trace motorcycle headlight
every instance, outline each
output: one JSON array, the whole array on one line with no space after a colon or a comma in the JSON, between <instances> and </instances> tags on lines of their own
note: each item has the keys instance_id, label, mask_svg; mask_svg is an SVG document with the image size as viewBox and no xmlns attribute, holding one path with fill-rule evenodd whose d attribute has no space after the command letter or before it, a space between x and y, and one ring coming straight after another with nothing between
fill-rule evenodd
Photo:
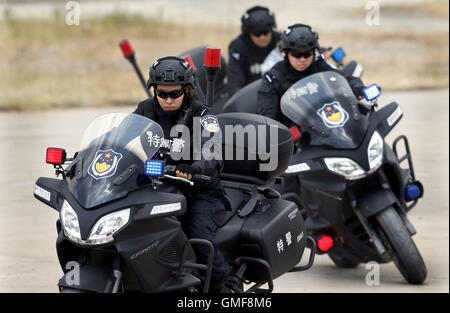
<instances>
[{"instance_id":1,"label":"motorcycle headlight","mask_svg":"<svg viewBox=\"0 0 450 313\"><path fill-rule=\"evenodd\" d=\"M367 154L368 152L368 157L369 165L371 170L375 170L377 168L382 164L383 156L383 149L384 143L383 139L377 131L375 131L369 143L368 149Z\"/></svg>"},{"instance_id":2,"label":"motorcycle headlight","mask_svg":"<svg viewBox=\"0 0 450 313\"><path fill-rule=\"evenodd\" d=\"M92 229L89 236L88 240L82 240L80 230L77 214L66 200L64 200L60 214L65 236L70 240L76 243L88 245L98 245L107 243L113 241L113 234L127 224L130 216L130 208L106 215L99 219Z\"/></svg>"},{"instance_id":3,"label":"motorcycle headlight","mask_svg":"<svg viewBox=\"0 0 450 313\"><path fill-rule=\"evenodd\" d=\"M106 215L99 219L92 229L88 239L85 243L87 244L94 245L104 244L109 242L113 240L113 235L124 226L128 223L130 215L130 208L128 208L123 210Z\"/></svg>"},{"instance_id":4,"label":"motorcycle headlight","mask_svg":"<svg viewBox=\"0 0 450 313\"><path fill-rule=\"evenodd\" d=\"M79 223L77 215L73 209L70 205L66 200L64 200L60 213L61 220L63 228L65 233L68 238L76 242L80 242L81 241L81 237Z\"/></svg>"},{"instance_id":5,"label":"motorcycle headlight","mask_svg":"<svg viewBox=\"0 0 450 313\"><path fill-rule=\"evenodd\" d=\"M325 163L328 169L338 174L345 176L345 178L351 180L358 179L365 176L365 172L357 163L350 159L346 158L324 158Z\"/></svg>"}]
</instances>

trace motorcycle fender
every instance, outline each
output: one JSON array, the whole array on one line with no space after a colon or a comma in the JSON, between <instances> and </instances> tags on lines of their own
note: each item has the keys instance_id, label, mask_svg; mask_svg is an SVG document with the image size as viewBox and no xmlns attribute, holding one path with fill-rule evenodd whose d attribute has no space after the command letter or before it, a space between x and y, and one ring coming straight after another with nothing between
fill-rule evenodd
<instances>
[{"instance_id":1,"label":"motorcycle fender","mask_svg":"<svg viewBox=\"0 0 450 313\"><path fill-rule=\"evenodd\" d=\"M367 193L361 198L358 201L358 205L356 209L359 209L365 219L367 219L372 216L385 209L395 204L398 204L398 200L394 193L389 189L384 189L380 187Z\"/></svg>"},{"instance_id":2,"label":"motorcycle fender","mask_svg":"<svg viewBox=\"0 0 450 313\"><path fill-rule=\"evenodd\" d=\"M65 273L63 277L59 280L58 285L59 287L76 289L100 293L110 293L113 289L114 283L116 279L114 276L112 269L104 266L94 265L83 265L75 268Z\"/></svg>"}]
</instances>

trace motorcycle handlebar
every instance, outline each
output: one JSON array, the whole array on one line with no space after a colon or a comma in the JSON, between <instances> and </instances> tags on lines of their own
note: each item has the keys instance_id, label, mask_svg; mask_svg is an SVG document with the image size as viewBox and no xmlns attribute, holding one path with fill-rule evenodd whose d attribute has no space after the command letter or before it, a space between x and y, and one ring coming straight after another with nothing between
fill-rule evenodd
<instances>
[{"instance_id":1,"label":"motorcycle handlebar","mask_svg":"<svg viewBox=\"0 0 450 313\"><path fill-rule=\"evenodd\" d=\"M183 179L185 178L176 177L176 166L172 165L166 165L164 169L164 176L173 179L179 180L190 184L194 182L201 183L210 183L212 178L209 176L200 174L196 174L192 175L192 179L191 180Z\"/></svg>"}]
</instances>

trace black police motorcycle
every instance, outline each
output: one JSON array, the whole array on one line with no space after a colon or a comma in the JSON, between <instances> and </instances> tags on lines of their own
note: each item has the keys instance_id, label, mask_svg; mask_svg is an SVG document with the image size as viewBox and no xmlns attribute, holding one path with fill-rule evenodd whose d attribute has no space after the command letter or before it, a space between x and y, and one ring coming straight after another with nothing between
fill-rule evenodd
<instances>
[{"instance_id":1,"label":"black police motorcycle","mask_svg":"<svg viewBox=\"0 0 450 313\"><path fill-rule=\"evenodd\" d=\"M217 108L222 112L244 112L257 114L258 112L257 91L261 83L261 78L245 86L234 94L231 98L227 99L225 103L221 103ZM361 77L363 73L363 68L361 64L355 61L350 61L344 65L343 60L346 55L343 49L339 47L332 53L331 57L334 61L336 65L329 63L330 65L336 67L341 70L344 76L348 76ZM283 59L283 55L277 46L266 58L261 67L261 73L264 74L274 65Z\"/></svg>"},{"instance_id":2,"label":"black police motorcycle","mask_svg":"<svg viewBox=\"0 0 450 313\"><path fill-rule=\"evenodd\" d=\"M208 292L214 249L209 241L186 237L177 218L186 211L186 200L176 184L208 181L208 177L195 174L192 181L176 177L174 166L165 166L161 147L180 147L180 142L164 140L163 129L152 120L136 114L114 113L104 115L94 120L84 132L79 152L69 159L63 149L47 148L47 163L53 164L60 179L40 177L36 182L34 192L36 198L59 212L57 223L57 254L64 274L58 283L61 292ZM294 146L291 134L288 129L272 120L251 114L224 114L218 117L221 125L238 125L276 130L278 140L274 152L269 156L278 158L277 167L261 173L258 168L267 158L254 158L256 150L252 150L248 142L223 135L223 150L232 148L252 156L233 161L226 161L222 179L229 205L223 225L217 232L217 244L233 268L234 292L242 292L245 284L251 284L245 292L272 292L273 280L288 271L304 270L310 267L314 259L315 242L307 236L304 221L295 203L280 198L280 194L270 187L276 177L288 167ZM194 245L205 245L210 251L207 265L196 263ZM308 265L293 268L298 264L307 245L312 248ZM268 282L268 289L260 288Z\"/></svg>"},{"instance_id":3,"label":"black police motorcycle","mask_svg":"<svg viewBox=\"0 0 450 313\"><path fill-rule=\"evenodd\" d=\"M296 202L306 214L305 224L309 232L317 241L319 253L327 253L337 266L351 268L362 262L375 261L383 264L392 260L409 284L422 284L428 272L421 256L411 237L416 231L406 215L423 195L423 186L415 178L411 155L406 136L401 136L394 140L393 149L383 140L403 116L398 103L393 102L375 111L376 101L366 103L358 102L344 77L334 72L322 72L307 77L297 82L286 91L281 100L281 111L301 128L301 132L296 128L297 135L303 137L296 144L296 151L285 174L286 183L283 188L283 198ZM375 84L366 90L366 98L371 99L379 96L379 89ZM405 156L399 157L398 148L402 143L406 152ZM407 169L400 166L405 160L408 164Z\"/></svg>"}]
</instances>

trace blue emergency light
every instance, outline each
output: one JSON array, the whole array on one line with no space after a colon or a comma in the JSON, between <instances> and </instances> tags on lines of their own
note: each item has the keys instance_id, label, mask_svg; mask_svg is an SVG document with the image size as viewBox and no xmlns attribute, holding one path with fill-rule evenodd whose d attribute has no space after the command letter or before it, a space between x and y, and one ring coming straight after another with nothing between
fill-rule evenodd
<instances>
[{"instance_id":1,"label":"blue emergency light","mask_svg":"<svg viewBox=\"0 0 450 313\"><path fill-rule=\"evenodd\" d=\"M331 56L336 63L340 63L344 58L346 55L344 51L341 47L338 47L331 55Z\"/></svg>"},{"instance_id":2,"label":"blue emergency light","mask_svg":"<svg viewBox=\"0 0 450 313\"><path fill-rule=\"evenodd\" d=\"M154 177L159 177L163 176L164 166L164 161L158 160L147 160L145 164L145 171L146 175Z\"/></svg>"},{"instance_id":3,"label":"blue emergency light","mask_svg":"<svg viewBox=\"0 0 450 313\"><path fill-rule=\"evenodd\" d=\"M364 98L365 96L366 100L371 101L375 99L381 95L380 88L375 84L373 84L368 87L364 89L363 90Z\"/></svg>"},{"instance_id":4,"label":"blue emergency light","mask_svg":"<svg viewBox=\"0 0 450 313\"><path fill-rule=\"evenodd\" d=\"M406 186L404 190L405 195L405 199L407 202L410 201L415 200L423 196L423 188L420 184L416 182L417 183L413 183Z\"/></svg>"}]
</instances>

